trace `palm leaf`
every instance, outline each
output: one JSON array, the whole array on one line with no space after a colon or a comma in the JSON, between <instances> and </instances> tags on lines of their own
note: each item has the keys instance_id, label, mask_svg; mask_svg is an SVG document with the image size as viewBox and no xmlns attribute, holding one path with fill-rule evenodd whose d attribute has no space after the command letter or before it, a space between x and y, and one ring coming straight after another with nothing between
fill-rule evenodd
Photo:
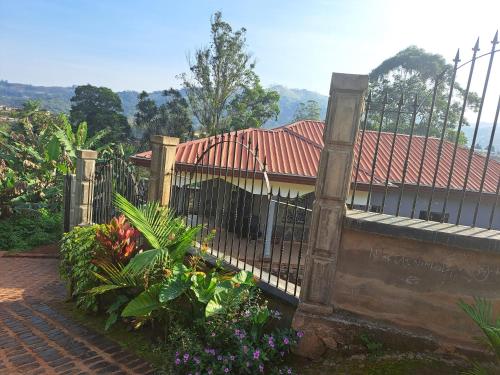
<instances>
[{"instance_id":1,"label":"palm leaf","mask_svg":"<svg viewBox=\"0 0 500 375\"><path fill-rule=\"evenodd\" d=\"M126 271L136 275L145 273L143 272L154 267L158 264L166 264L168 260L168 250L162 249L151 249L138 254L133 257L130 261L125 268Z\"/></svg>"},{"instance_id":2,"label":"palm leaf","mask_svg":"<svg viewBox=\"0 0 500 375\"><path fill-rule=\"evenodd\" d=\"M123 287L122 285L105 284L93 288L89 290L88 291L87 293L94 295L98 295L103 294L107 292L112 290L124 288Z\"/></svg>"},{"instance_id":3,"label":"palm leaf","mask_svg":"<svg viewBox=\"0 0 500 375\"><path fill-rule=\"evenodd\" d=\"M130 287L134 287L140 285L140 281L137 276L132 273L122 266L106 262L98 262L97 265L103 272L105 274L93 272L94 276L106 285L113 285L122 288Z\"/></svg>"},{"instance_id":4,"label":"palm leaf","mask_svg":"<svg viewBox=\"0 0 500 375\"><path fill-rule=\"evenodd\" d=\"M86 140L83 144L84 144L86 148L93 148L100 140L108 135L111 131L111 129L107 128L105 128L95 133L90 139Z\"/></svg>"},{"instance_id":5,"label":"palm leaf","mask_svg":"<svg viewBox=\"0 0 500 375\"><path fill-rule=\"evenodd\" d=\"M497 357L497 359L500 359L500 327L498 327L498 321L493 320L493 307L491 302L484 298L475 297L472 305L466 303L462 300L459 301L459 305L479 327L483 332L487 339L486 341Z\"/></svg>"},{"instance_id":6,"label":"palm leaf","mask_svg":"<svg viewBox=\"0 0 500 375\"><path fill-rule=\"evenodd\" d=\"M68 132L61 129L59 129L54 132L54 136L58 139L60 143L68 155L72 158L76 158L76 149L73 143L68 138L67 133Z\"/></svg>"},{"instance_id":7,"label":"palm leaf","mask_svg":"<svg viewBox=\"0 0 500 375\"><path fill-rule=\"evenodd\" d=\"M84 147L87 137L87 123L83 120L78 126L76 133L76 143L77 147Z\"/></svg>"},{"instance_id":8,"label":"palm leaf","mask_svg":"<svg viewBox=\"0 0 500 375\"><path fill-rule=\"evenodd\" d=\"M154 227L159 220L158 217L155 221L154 213L158 211L158 203L147 203L143 210L136 207L120 194L116 193L114 197L114 204L127 218L132 224L136 228L141 232L152 247L156 249L161 248L160 240L157 235L157 231Z\"/></svg>"},{"instance_id":9,"label":"palm leaf","mask_svg":"<svg viewBox=\"0 0 500 375\"><path fill-rule=\"evenodd\" d=\"M128 303L122 312L122 317L143 317L148 315L155 310L160 308L163 306L159 301L159 294L162 287L161 283L153 285L149 288L141 293L136 297Z\"/></svg>"}]
</instances>

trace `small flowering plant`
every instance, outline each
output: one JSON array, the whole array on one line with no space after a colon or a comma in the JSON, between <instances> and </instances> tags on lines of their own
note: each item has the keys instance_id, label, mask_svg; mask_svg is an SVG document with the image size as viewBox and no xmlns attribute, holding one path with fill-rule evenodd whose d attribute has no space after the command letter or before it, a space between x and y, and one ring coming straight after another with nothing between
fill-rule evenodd
<instances>
[{"instance_id":1,"label":"small flowering plant","mask_svg":"<svg viewBox=\"0 0 500 375\"><path fill-rule=\"evenodd\" d=\"M251 340L251 336L247 335L245 331L236 329L235 334L236 342L239 344L235 346L233 351L226 351L208 346L203 349L203 351L194 353L187 352L183 353L175 352L174 365L176 373L183 374L262 374L293 374L293 370L285 366L280 366L289 352L292 345L296 343L302 333L290 330L278 331L271 334L267 334L262 337L260 342L256 343Z\"/></svg>"},{"instance_id":2,"label":"small flowering plant","mask_svg":"<svg viewBox=\"0 0 500 375\"><path fill-rule=\"evenodd\" d=\"M205 347L195 350L175 353L174 362L175 373L184 374L293 374L293 369L281 366L291 348L303 334L289 329L269 329L267 322L281 319L281 314L276 310L269 310L266 304L262 303L259 295L244 302L240 310L227 315L209 320L203 322L204 340Z\"/></svg>"}]
</instances>

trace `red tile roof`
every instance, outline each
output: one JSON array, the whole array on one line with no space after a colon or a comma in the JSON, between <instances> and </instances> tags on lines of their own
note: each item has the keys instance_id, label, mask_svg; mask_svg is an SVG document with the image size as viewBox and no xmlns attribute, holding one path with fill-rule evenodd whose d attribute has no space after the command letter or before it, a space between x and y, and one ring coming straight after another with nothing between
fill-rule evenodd
<instances>
[{"instance_id":1,"label":"red tile roof","mask_svg":"<svg viewBox=\"0 0 500 375\"><path fill-rule=\"evenodd\" d=\"M305 120L269 130L265 129L247 129L238 133L238 140L244 139L245 144L250 139L254 148L258 143L260 161L266 160L269 180L288 181L312 185L315 183L321 149L323 148L323 122ZM224 147L215 147L209 154L211 166L215 160L215 166L226 168L226 159L229 168L247 169L247 150L237 146L234 153L234 142L225 142ZM357 180L359 184L369 184L377 139L377 131L366 131ZM179 167L188 167L195 164L197 156L206 150L208 143L213 144L214 137L184 142L177 147L176 162ZM385 182L393 139L393 133L382 132L379 143L375 170L373 182L382 186ZM408 147L409 135L397 134L395 141L393 157L388 183L397 184L401 182L405 159ZM411 144L405 184L417 184L425 139L421 136L413 136ZM432 186L439 145L439 138L428 138L420 180L421 186ZM451 183L451 189L462 190L469 154L469 150L464 147L458 147L456 155ZM436 188L445 188L449 174L454 144L445 140L436 177ZM479 190L486 157L474 152L467 186L468 190ZM495 160L490 160L483 190L491 193L495 193L500 173L500 163ZM133 156L132 160L138 164L149 165L152 152L148 151ZM361 131L355 149L355 161L357 161L360 141L362 133ZM230 137L231 141L235 140L235 132L223 134L225 141ZM248 170L253 171L253 157L248 162ZM353 181L355 176L355 168L353 168ZM219 135L216 140L221 141ZM207 156L204 161L206 166Z\"/></svg>"}]
</instances>

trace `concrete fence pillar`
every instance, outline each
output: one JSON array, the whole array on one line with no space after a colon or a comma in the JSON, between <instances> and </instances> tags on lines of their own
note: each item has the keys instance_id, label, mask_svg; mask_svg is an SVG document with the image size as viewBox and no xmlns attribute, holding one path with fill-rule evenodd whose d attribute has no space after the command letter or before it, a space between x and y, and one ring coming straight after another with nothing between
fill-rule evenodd
<instances>
[{"instance_id":1,"label":"concrete fence pillar","mask_svg":"<svg viewBox=\"0 0 500 375\"><path fill-rule=\"evenodd\" d=\"M299 346L299 355L302 348L306 355L317 343L324 345L316 339L315 333L311 333L308 338L308 325L311 320L309 315L320 316L327 316L333 313L333 300L334 280L341 237L343 219L346 212L346 207L345 203L350 187L355 145L362 111L364 104L364 98L368 85L368 76L333 73L331 83L330 94L324 132L324 147L321 153L315 190L315 194L303 283L301 290L299 306L294 318L294 326L305 331L306 335L303 344Z\"/></svg>"},{"instance_id":2,"label":"concrete fence pillar","mask_svg":"<svg viewBox=\"0 0 500 375\"><path fill-rule=\"evenodd\" d=\"M70 220L70 223L75 223L79 225L86 225L91 224L93 200L93 185L92 181L95 175L95 168L96 160L98 155L97 151L89 150L77 150L76 173L75 200L74 210L70 211L73 216Z\"/></svg>"},{"instance_id":3,"label":"concrete fence pillar","mask_svg":"<svg viewBox=\"0 0 500 375\"><path fill-rule=\"evenodd\" d=\"M152 152L149 183L148 192L148 201L157 201L163 206L168 206L170 201L171 179L172 170L175 164L176 148L179 143L179 138L165 136L155 135L151 137L151 142Z\"/></svg>"}]
</instances>

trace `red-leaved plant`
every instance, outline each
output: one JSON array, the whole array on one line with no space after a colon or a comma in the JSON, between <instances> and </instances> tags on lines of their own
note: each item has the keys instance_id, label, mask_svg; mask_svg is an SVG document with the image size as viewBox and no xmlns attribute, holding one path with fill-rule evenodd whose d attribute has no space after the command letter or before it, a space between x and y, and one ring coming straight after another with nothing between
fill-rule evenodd
<instances>
[{"instance_id":1,"label":"red-leaved plant","mask_svg":"<svg viewBox=\"0 0 500 375\"><path fill-rule=\"evenodd\" d=\"M140 233L139 231L131 226L124 215L119 215L121 216L112 218L111 222L105 226L103 230L96 231L96 237L99 243L101 244L104 252L101 256L108 259L114 263L126 263L137 251L137 246L136 241Z\"/></svg>"}]
</instances>

